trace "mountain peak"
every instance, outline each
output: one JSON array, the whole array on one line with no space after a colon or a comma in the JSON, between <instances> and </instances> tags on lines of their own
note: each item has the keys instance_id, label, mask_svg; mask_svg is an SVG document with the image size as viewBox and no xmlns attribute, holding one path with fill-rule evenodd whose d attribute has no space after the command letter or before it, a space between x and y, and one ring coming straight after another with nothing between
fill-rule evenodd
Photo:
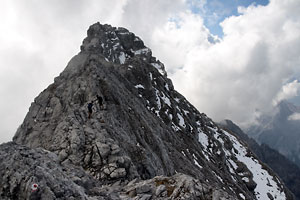
<instances>
[{"instance_id":1,"label":"mountain peak","mask_svg":"<svg viewBox=\"0 0 300 200\"><path fill-rule=\"evenodd\" d=\"M157 68L162 75L167 76L164 66L159 60L152 56L152 52L149 48L145 46L143 41L133 33L122 27L117 28L107 24L103 25L98 22L90 26L87 32L87 38L85 38L81 47L81 52L84 52L100 54L104 56L105 60L118 64L125 64L128 59L135 57L139 57L144 61L150 63L153 67Z\"/></svg>"},{"instance_id":2,"label":"mountain peak","mask_svg":"<svg viewBox=\"0 0 300 200\"><path fill-rule=\"evenodd\" d=\"M0 160L9 159L19 153L6 155L7 149L27 149L17 147L25 144L31 153L38 147L57 155L52 161L58 167L62 166L67 169L66 176L85 193L86 199L95 199L97 187L110 188L106 192L108 199L227 199L291 199L290 193L271 170L264 166L239 139L219 127L209 118L199 111L174 89L172 81L168 79L162 64L153 57L150 49L146 47L140 39L125 29L97 23L88 28L88 36L84 39L80 54L73 57L59 77L34 100L22 124L15 135L13 141L18 144L7 144L4 151L0 151ZM0 191L0 195L13 196L9 191L17 191L31 184L26 178L21 178L16 182L23 187L12 186L6 182L10 178L0 179L6 185L5 192ZM57 176L49 176L30 174L38 185L43 185L47 180ZM97 184L91 185L81 183L81 177L85 180L91 179ZM50 197L57 192L50 186ZM8 167L4 162L0 162L0 169ZM38 166L43 166L43 159L39 159ZM27 160L20 159L19 167ZM42 190L37 195L43 195ZM41 154L37 152L37 158Z\"/></svg>"}]
</instances>

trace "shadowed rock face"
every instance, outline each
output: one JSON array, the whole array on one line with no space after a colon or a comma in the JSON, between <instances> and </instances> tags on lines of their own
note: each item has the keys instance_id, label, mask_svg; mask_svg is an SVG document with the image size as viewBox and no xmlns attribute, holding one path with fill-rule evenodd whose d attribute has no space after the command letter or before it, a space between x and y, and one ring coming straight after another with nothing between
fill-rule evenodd
<instances>
[{"instance_id":1,"label":"shadowed rock face","mask_svg":"<svg viewBox=\"0 0 300 200\"><path fill-rule=\"evenodd\" d=\"M197 111L184 97L174 90L171 80L167 78L163 64L153 57L151 52L138 37L123 28L117 28L97 23L89 28L87 37L83 42L80 53L73 57L66 68L55 81L34 100L24 121L14 137L14 146L25 145L28 150L35 152L37 148L49 151L55 156L57 167L64 167L74 174L78 170L83 173L82 177L88 177L97 185L91 189L82 186L78 191L82 191L84 199L101 199L101 194L116 199L243 199L292 199L290 194L274 173L257 159L245 145L234 136L218 127L215 123L204 114ZM93 111L89 119L87 104L93 101ZM104 106L100 106L96 98L97 94L104 98ZM101 186L101 193L89 194L90 190ZM31 175L38 182L47 177ZM4 197L9 198L10 193L5 190L0 194ZM66 179L73 180L69 173L65 173ZM21 180L21 184L29 184L32 182ZM45 162L41 160L41 165Z\"/></svg>"}]
</instances>

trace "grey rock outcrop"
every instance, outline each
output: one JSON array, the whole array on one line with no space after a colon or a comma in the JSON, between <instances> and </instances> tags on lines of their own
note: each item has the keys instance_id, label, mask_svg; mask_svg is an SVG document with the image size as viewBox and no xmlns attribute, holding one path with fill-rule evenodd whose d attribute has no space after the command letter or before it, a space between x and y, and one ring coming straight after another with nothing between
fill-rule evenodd
<instances>
[{"instance_id":1,"label":"grey rock outcrop","mask_svg":"<svg viewBox=\"0 0 300 200\"><path fill-rule=\"evenodd\" d=\"M131 198L136 199L156 199L160 200L165 199L220 199L217 197L222 197L228 199L235 199L229 195L225 192L221 190L213 190L206 185L197 180L196 180L189 176L182 174L177 174L171 177L157 176L151 179L136 183L129 184L122 189L126 194L130 194Z\"/></svg>"},{"instance_id":2,"label":"grey rock outcrop","mask_svg":"<svg viewBox=\"0 0 300 200\"><path fill-rule=\"evenodd\" d=\"M96 198L99 192L113 199L292 199L292 196L275 174L255 157L243 142L233 135L220 128L204 114L200 112L175 90L170 79L168 79L163 64L151 55L152 53L137 36L123 28L117 28L97 23L89 28L87 37L84 41L79 54L72 58L65 70L56 78L53 83L34 100L22 124L12 140L19 145L23 145L35 152L36 148L46 150L57 156L55 163L66 168L73 173L77 169L96 183L96 187L91 189L84 188L85 199ZM97 94L104 99L104 106L100 105L96 98ZM86 105L93 101L93 112L89 113ZM89 195L90 191L97 191L95 196ZM4 191L0 195L9 195Z\"/></svg>"},{"instance_id":3,"label":"grey rock outcrop","mask_svg":"<svg viewBox=\"0 0 300 200\"><path fill-rule=\"evenodd\" d=\"M87 175L83 169L74 166L72 167L60 164L59 160L56 154L53 153L40 148L36 149L33 149L10 142L2 145L0 149L0 198L4 200L17 199L92 199L94 195L95 199L104 200L106 196L99 193L93 194L91 189L96 186L96 182L92 177ZM37 183L37 189L33 190L32 185Z\"/></svg>"},{"instance_id":4,"label":"grey rock outcrop","mask_svg":"<svg viewBox=\"0 0 300 200\"><path fill-rule=\"evenodd\" d=\"M49 200L60 199L105 200L111 199L120 200L141 199L139 200L154 199L212 199L215 195L231 197L222 191L216 190L187 175L181 174L177 174L171 177L159 176L143 181L136 179L131 181L119 182L112 184L107 184L99 183L99 181L91 176L83 169L70 163L61 164L57 155L41 148L33 149L11 142L1 145L0 151L0 186L0 196L2 200L19 199L29 199L33 200L44 199ZM36 190L31 186L37 184Z\"/></svg>"}]
</instances>

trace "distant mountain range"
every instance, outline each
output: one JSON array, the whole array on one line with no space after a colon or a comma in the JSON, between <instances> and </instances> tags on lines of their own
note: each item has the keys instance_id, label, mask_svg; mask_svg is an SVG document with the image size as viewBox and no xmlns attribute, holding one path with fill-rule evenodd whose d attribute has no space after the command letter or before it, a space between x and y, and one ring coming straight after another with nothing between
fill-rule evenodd
<instances>
[{"instance_id":1,"label":"distant mountain range","mask_svg":"<svg viewBox=\"0 0 300 200\"><path fill-rule=\"evenodd\" d=\"M297 200L300 200L300 168L295 164L277 151L271 148L265 144L259 144L253 139L243 132L241 128L229 120L225 120L218 124L226 130L234 133L235 134L246 143L247 143L250 149L256 154L259 159L265 163L274 170L275 173L277 173L286 185L295 195Z\"/></svg>"},{"instance_id":2,"label":"distant mountain range","mask_svg":"<svg viewBox=\"0 0 300 200\"><path fill-rule=\"evenodd\" d=\"M266 144L274 149L278 150L282 154L295 163L300 167L300 107L286 101L282 101L277 106L278 112L273 116L262 116L259 120L259 125L253 126L246 130L245 129L245 133L256 140L257 142Z\"/></svg>"}]
</instances>

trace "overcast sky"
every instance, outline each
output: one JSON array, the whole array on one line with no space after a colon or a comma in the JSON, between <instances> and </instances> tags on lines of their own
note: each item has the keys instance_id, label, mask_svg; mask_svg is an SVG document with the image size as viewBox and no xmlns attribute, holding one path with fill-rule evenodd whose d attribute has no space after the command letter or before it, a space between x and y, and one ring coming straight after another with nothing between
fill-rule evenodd
<instances>
[{"instance_id":1,"label":"overcast sky","mask_svg":"<svg viewBox=\"0 0 300 200\"><path fill-rule=\"evenodd\" d=\"M183 94L198 108L200 112L204 112L217 121L227 118L231 119L242 126L254 121L261 113L269 113L277 102L284 99L294 99L299 95L300 83L300 0L259 0L255 1L247 0L98 0L1 0L0 13L0 143L11 140L17 128L22 122L33 99L54 80L66 66L71 57L79 52L79 48L89 26L95 22L108 23L114 26L123 26L142 38L147 46L151 48L154 55L163 62L177 90ZM217 38L218 42L211 42Z\"/></svg>"}]
</instances>

